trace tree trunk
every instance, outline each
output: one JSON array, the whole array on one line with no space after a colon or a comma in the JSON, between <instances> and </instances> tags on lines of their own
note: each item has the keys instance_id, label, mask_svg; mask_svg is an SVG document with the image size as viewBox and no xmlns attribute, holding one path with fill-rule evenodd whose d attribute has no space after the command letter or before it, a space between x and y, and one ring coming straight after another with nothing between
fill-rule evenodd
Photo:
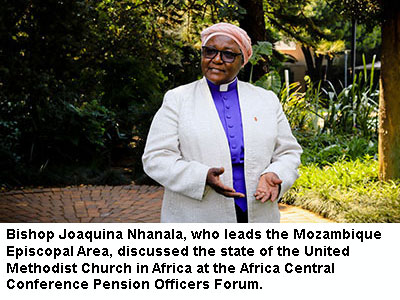
<instances>
[{"instance_id":1,"label":"tree trunk","mask_svg":"<svg viewBox=\"0 0 400 300\"><path fill-rule=\"evenodd\" d=\"M307 75L310 77L311 81L311 82L315 82L319 79L317 73L316 66L315 68L314 58L310 48L308 46L302 45L302 51L305 58L307 69Z\"/></svg>"},{"instance_id":2,"label":"tree trunk","mask_svg":"<svg viewBox=\"0 0 400 300\"><path fill-rule=\"evenodd\" d=\"M384 19L382 27L382 44L380 90L379 119L379 176L381 180L400 179L400 94L399 92L400 82L400 4L396 1L387 0L383 1L384 15Z\"/></svg>"},{"instance_id":3,"label":"tree trunk","mask_svg":"<svg viewBox=\"0 0 400 300\"><path fill-rule=\"evenodd\" d=\"M306 73L310 78L313 83L317 82L324 79L325 73L323 63L324 56L322 55L318 55L309 47L305 45L302 45L302 51L305 58L307 70ZM327 57L327 61L329 64L329 60ZM328 67L332 65L330 63L330 65Z\"/></svg>"},{"instance_id":4,"label":"tree trunk","mask_svg":"<svg viewBox=\"0 0 400 300\"><path fill-rule=\"evenodd\" d=\"M265 41L267 38L267 34L265 26L264 12L263 7L263 0L239 0L239 4L242 8L246 9L246 15L239 21L241 28L247 32L251 39L253 44L257 41Z\"/></svg>"},{"instance_id":5,"label":"tree trunk","mask_svg":"<svg viewBox=\"0 0 400 300\"><path fill-rule=\"evenodd\" d=\"M332 68L334 58L329 56L330 55L325 55L325 58L327 62L324 74L324 78L325 80L329 80L331 79L330 72Z\"/></svg>"},{"instance_id":6,"label":"tree trunk","mask_svg":"<svg viewBox=\"0 0 400 300\"><path fill-rule=\"evenodd\" d=\"M322 55L318 55L314 54L315 68L315 72L317 75L317 80L315 81L319 81L323 79L323 67L322 65L324 56Z\"/></svg>"},{"instance_id":7,"label":"tree trunk","mask_svg":"<svg viewBox=\"0 0 400 300\"><path fill-rule=\"evenodd\" d=\"M262 0L239 0L239 4L242 8L246 9L246 13L243 18L239 20L240 26L243 30L245 30L251 39L253 46L258 41L266 41L268 40L264 17L263 2ZM253 81L255 81L264 74L269 71L268 66L268 62L262 62L254 67L253 74ZM248 71L245 73L249 73ZM246 67L250 68L249 66Z\"/></svg>"}]
</instances>

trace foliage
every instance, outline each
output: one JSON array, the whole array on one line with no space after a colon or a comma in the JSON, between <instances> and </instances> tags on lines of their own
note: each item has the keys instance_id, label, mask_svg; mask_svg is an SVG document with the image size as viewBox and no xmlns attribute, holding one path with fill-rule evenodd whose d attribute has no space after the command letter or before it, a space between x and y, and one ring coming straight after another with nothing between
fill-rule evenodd
<instances>
[{"instance_id":1,"label":"foliage","mask_svg":"<svg viewBox=\"0 0 400 300\"><path fill-rule=\"evenodd\" d=\"M379 0L327 0L327 3L335 9L339 13L349 19L355 19L361 23L367 24L371 26L375 26L381 17L382 8Z\"/></svg>"},{"instance_id":2,"label":"foliage","mask_svg":"<svg viewBox=\"0 0 400 300\"><path fill-rule=\"evenodd\" d=\"M213 1L185 0L159 1L148 0L132 1L87 0L71 2L43 0L39 4L34 1L7 1L1 4L0 20L0 183L16 185L48 183L95 182L106 170L122 161L134 171L129 175L136 178L142 174L141 157L151 118L160 105L165 90L197 79L200 74L199 33L205 26L218 21L238 21L246 13L235 0ZM292 84L288 91L282 90L282 102L292 126L298 130L312 130L322 135L355 133L375 141L374 124L370 119L376 111L367 111L367 105L375 101L372 87L368 90L365 76L361 75L347 92L337 93L328 86L310 83L306 93L300 93L296 84ZM264 4L270 22L267 26L275 26L284 32L292 31L299 39L311 45L314 37L324 45L321 55L330 55L342 33L338 28L327 31L328 23L334 13L320 1L299 1L275 0ZM250 62L252 66L263 60L273 60L273 46L267 42L258 42L254 47L254 55ZM279 93L281 80L278 73L273 70L254 83ZM356 128L352 122L353 112L357 112ZM323 127L319 127L317 115L324 119ZM321 157L321 161L333 161L329 158ZM363 123L361 115L370 120ZM70 179L62 180L63 174Z\"/></svg>"},{"instance_id":3,"label":"foliage","mask_svg":"<svg viewBox=\"0 0 400 300\"><path fill-rule=\"evenodd\" d=\"M103 164L108 162L110 144L117 133L117 128L113 113L96 101L85 102L80 105L69 103L61 99L54 98L46 105L37 110L40 122L35 123L35 128L26 126L30 123L29 116L23 115L13 123L8 127L12 134L5 133L6 139L15 138L11 143L2 143L1 159L3 170L8 172L2 172L0 176L2 182L9 182L13 184L27 184L26 179L34 177L34 173L41 174L47 171L48 167L56 168L64 164L92 164L96 162ZM25 177L25 173L33 174ZM93 157L94 153L100 157Z\"/></svg>"},{"instance_id":4,"label":"foliage","mask_svg":"<svg viewBox=\"0 0 400 300\"><path fill-rule=\"evenodd\" d=\"M3 138L0 147L0 168L3 170L9 170L16 164L20 162L21 158L15 149L18 147L18 143L20 139L20 132L16 121L0 121L0 133Z\"/></svg>"},{"instance_id":5,"label":"foliage","mask_svg":"<svg viewBox=\"0 0 400 300\"><path fill-rule=\"evenodd\" d=\"M352 31L353 21L357 21L356 30L356 65L360 65L363 61L362 57L364 54L369 62L375 54L380 61L381 53L381 36L382 6L383 1L377 0L326 0L327 4L340 15L340 19L338 20L338 24L344 34L342 39L345 41L346 45L345 49L351 49L352 37ZM333 65L330 74L330 80L338 77L338 75L343 73L343 60L340 60L339 64Z\"/></svg>"},{"instance_id":6,"label":"foliage","mask_svg":"<svg viewBox=\"0 0 400 300\"><path fill-rule=\"evenodd\" d=\"M303 148L303 153L301 157L302 164L306 165L313 164L320 166L324 166L342 160L350 161L352 160L361 159L367 155L373 157L377 154L377 140L372 140L350 135L333 135L325 133L319 134L315 134L311 132L294 131L296 137L298 141Z\"/></svg>"},{"instance_id":7,"label":"foliage","mask_svg":"<svg viewBox=\"0 0 400 300\"><path fill-rule=\"evenodd\" d=\"M1 140L0 155L2 169L1 182L18 183L22 173L17 170L39 174L56 168L61 164L84 164L92 168L105 168L110 166L112 160L124 155L140 158L140 148L134 149L128 147L131 141L139 137L136 128L140 128L140 138L144 139L150 120L149 112L130 115L132 111L138 111L149 102L160 101L162 92L168 87L166 74L171 76L170 84L178 84L169 71L177 65L187 64L197 51L188 49L173 31L183 23L185 5L194 5L194 1L176 1L169 3L146 0L140 1L76 1L70 2L45 0L40 3L23 1L9 1L3 4L0 17L0 108L1 112L0 127ZM198 72L188 76L184 80L196 78ZM10 179L13 170L19 174ZM153 105L151 115L155 112L157 106Z\"/></svg>"},{"instance_id":8,"label":"foliage","mask_svg":"<svg viewBox=\"0 0 400 300\"><path fill-rule=\"evenodd\" d=\"M291 128L297 130L306 129L312 120L312 116L309 111L308 106L311 104L306 100L304 92L300 92L301 88L301 84L298 82L294 82L287 87L283 85L280 95L281 103L286 116L290 124Z\"/></svg>"},{"instance_id":9,"label":"foliage","mask_svg":"<svg viewBox=\"0 0 400 300\"><path fill-rule=\"evenodd\" d=\"M329 41L322 39L315 50L316 55L322 55L326 56L333 57L338 53L341 53L345 48L345 42L342 40Z\"/></svg>"},{"instance_id":10,"label":"foliage","mask_svg":"<svg viewBox=\"0 0 400 300\"><path fill-rule=\"evenodd\" d=\"M364 70L355 76L352 84L338 92L336 90L332 83L328 81L324 82L325 87L322 86L322 81L315 84L306 75L307 88L305 92L299 92L299 84L295 83L290 85L288 91L285 86L280 94L283 107L293 129L311 130L315 133L327 133L335 135L339 135L354 134L369 139L377 139L378 113L378 104L379 90L374 81L374 68L368 73L364 59Z\"/></svg>"},{"instance_id":11,"label":"foliage","mask_svg":"<svg viewBox=\"0 0 400 300\"><path fill-rule=\"evenodd\" d=\"M264 5L267 19L276 27L287 36L291 37L304 44L313 47L315 47L321 39L331 40L340 39L343 33L340 28L336 28L336 20L338 17L337 12L331 9L324 1L318 0L305 1L297 0L274 0L270 1L264 1Z\"/></svg>"},{"instance_id":12,"label":"foliage","mask_svg":"<svg viewBox=\"0 0 400 300\"><path fill-rule=\"evenodd\" d=\"M260 61L266 60L265 59L264 55L265 56L267 57L272 55L272 45L270 42L264 41L258 41L257 43L252 46L253 53L251 58L249 59L249 63L253 66L254 66ZM250 82L252 81L250 77Z\"/></svg>"},{"instance_id":13,"label":"foliage","mask_svg":"<svg viewBox=\"0 0 400 300\"><path fill-rule=\"evenodd\" d=\"M327 82L328 87L322 90L326 98L319 99L323 108L315 113L324 120L324 124L322 128L322 132L326 131L330 131L334 133L355 133L367 138L377 138L378 120L379 89L374 83L374 69L373 67L369 75L366 68L365 58L364 59L364 70L354 77L353 83L338 93L330 82ZM372 64L374 66L374 58Z\"/></svg>"},{"instance_id":14,"label":"foliage","mask_svg":"<svg viewBox=\"0 0 400 300\"><path fill-rule=\"evenodd\" d=\"M198 50L199 32L211 22L236 20L245 12L237 5L237 1L209 1L187 0L159 1L148 0L132 1L96 1L90 0L69 2L44 0L39 3L32 1L8 1L2 4L0 15L0 128L1 139L0 150L0 182L13 185L45 181L54 183L54 179L64 182L55 172L73 174L72 170L63 171L66 164L100 171L87 177L97 177L98 173L122 161L133 169L132 176L136 177L142 174L141 158L145 140L152 117L160 105L165 90L198 79L200 55Z\"/></svg>"},{"instance_id":15,"label":"foliage","mask_svg":"<svg viewBox=\"0 0 400 300\"><path fill-rule=\"evenodd\" d=\"M362 64L362 56L365 54L367 61L371 61L373 56L375 55L379 58L380 57L381 35L381 30L380 25L371 26L364 24L357 24L356 33L357 38L356 43L357 56L356 65ZM343 26L345 34L344 38L346 42L346 49L351 49L351 34L352 34L350 22L344 22Z\"/></svg>"},{"instance_id":16,"label":"foliage","mask_svg":"<svg viewBox=\"0 0 400 300\"><path fill-rule=\"evenodd\" d=\"M273 92L277 94L280 92L281 88L281 79L279 73L276 71L270 71L264 75L254 83L257 86L259 86L268 90L272 90Z\"/></svg>"},{"instance_id":17,"label":"foliage","mask_svg":"<svg viewBox=\"0 0 400 300\"><path fill-rule=\"evenodd\" d=\"M90 34L86 28L91 13L90 8L82 1L64 3L60 1L42 1L41 5L32 2L20 1L9 2L2 4L0 34L0 83L1 139L0 152L2 165L0 182L19 182L18 178L12 173L23 174L25 169L32 168L38 173L43 172L49 164L76 156L78 144L85 143L88 147L80 159L89 157L87 153L101 148L104 131L97 126L101 117L95 115L96 107L91 106L90 111L83 108L82 112L78 109L85 100L81 101L81 87L76 83L82 75L86 58L83 54L84 42ZM91 86L87 81L81 81L82 86ZM76 124L78 118L83 124ZM84 132L82 128L89 131ZM100 140L95 139L100 136Z\"/></svg>"},{"instance_id":18,"label":"foliage","mask_svg":"<svg viewBox=\"0 0 400 300\"><path fill-rule=\"evenodd\" d=\"M307 73L310 77L313 83L322 79L324 75L323 60L325 59L328 65L332 65L333 58L339 53L344 50L344 43L342 39L344 35L343 26L340 21L343 19L333 8L324 1L320 0L310 0L306 1L300 0L274 0L270 1L264 1L266 16L270 24L278 30L284 37L288 37L296 41L301 44L303 53L307 64Z\"/></svg>"},{"instance_id":19,"label":"foliage","mask_svg":"<svg viewBox=\"0 0 400 300\"><path fill-rule=\"evenodd\" d=\"M249 82L252 83L253 75L253 70L256 65L261 61L265 61L270 58L273 52L271 43L266 41L259 41L253 45L253 54L249 61L251 66ZM261 87L265 88L265 89L274 91L275 93L279 93L281 86L281 79L278 72L273 70L267 73L266 73L259 78L254 84Z\"/></svg>"},{"instance_id":20,"label":"foliage","mask_svg":"<svg viewBox=\"0 0 400 300\"><path fill-rule=\"evenodd\" d=\"M200 48L200 38L199 34L205 27L218 22L229 22L236 23L246 12L243 8L238 5L239 0L217 0L213 1L193 0L173 0L171 1L164 1L160 4L158 3L162 1L146 1L146 6L151 8L158 7L157 14L162 22L165 22L173 16L173 20L175 25L172 31L179 32L181 35L183 41L195 46L196 48ZM163 11L169 11L165 14L162 14Z\"/></svg>"},{"instance_id":21,"label":"foliage","mask_svg":"<svg viewBox=\"0 0 400 300\"><path fill-rule=\"evenodd\" d=\"M291 190L285 196L283 201L289 204L294 204L313 211L331 219L341 222L400 222L400 181L383 182L378 180L378 162L367 155L364 160L346 161L339 161L321 168L313 164L300 167L300 176Z\"/></svg>"}]
</instances>

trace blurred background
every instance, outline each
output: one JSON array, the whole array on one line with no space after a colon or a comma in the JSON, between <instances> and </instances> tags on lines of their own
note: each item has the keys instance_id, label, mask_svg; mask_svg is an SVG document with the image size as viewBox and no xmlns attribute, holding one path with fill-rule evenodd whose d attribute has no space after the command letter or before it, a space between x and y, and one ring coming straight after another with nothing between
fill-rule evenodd
<instances>
[{"instance_id":1,"label":"blurred background","mask_svg":"<svg viewBox=\"0 0 400 300\"><path fill-rule=\"evenodd\" d=\"M395 209L396 214L380 221L400 221L400 205L398 181L380 182L378 177L378 122L382 16L381 1L365 0L282 0L222 1L188 0L62 1L48 0L28 1L1 1L0 22L0 185L3 190L31 186L154 184L142 171L141 157L149 127L153 116L161 104L164 93L169 89L201 78L200 61L200 32L212 23L229 22L239 25L248 32L254 45L254 56L240 74L240 79L274 91L278 94L293 130L303 148L301 177L283 201L297 204L334 218L339 211L352 220L359 220L360 213L352 211L349 216L347 203L350 198L361 205L355 210L363 211L366 222ZM370 211L377 201L384 203L385 212Z\"/></svg>"}]
</instances>

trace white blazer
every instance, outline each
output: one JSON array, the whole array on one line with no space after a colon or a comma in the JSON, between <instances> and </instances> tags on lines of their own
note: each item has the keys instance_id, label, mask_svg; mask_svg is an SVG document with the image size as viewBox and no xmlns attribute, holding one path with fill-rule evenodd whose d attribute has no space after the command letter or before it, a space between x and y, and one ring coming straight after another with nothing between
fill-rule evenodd
<instances>
[{"instance_id":1,"label":"white blazer","mask_svg":"<svg viewBox=\"0 0 400 300\"><path fill-rule=\"evenodd\" d=\"M230 151L227 138L205 78L192 83L178 87L166 93L161 107L154 117L148 136L142 160L145 173L165 187L161 216L161 222L236 222L234 199L219 194L206 184L207 171L212 167L225 167L225 172L219 177L225 185L233 187ZM245 155L244 160L249 222L280 222L280 216L277 201L262 203L256 200L254 196L260 176L267 172L275 172L282 181L280 197L290 188L298 176L297 169L300 163L301 148L292 133L277 96L272 92L238 80L238 92L242 118Z\"/></svg>"}]
</instances>

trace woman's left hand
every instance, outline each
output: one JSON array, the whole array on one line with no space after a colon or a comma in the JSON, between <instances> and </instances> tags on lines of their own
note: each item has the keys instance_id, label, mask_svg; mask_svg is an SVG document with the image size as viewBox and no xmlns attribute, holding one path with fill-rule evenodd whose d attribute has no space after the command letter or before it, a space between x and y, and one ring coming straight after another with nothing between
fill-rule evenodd
<instances>
[{"instance_id":1,"label":"woman's left hand","mask_svg":"<svg viewBox=\"0 0 400 300\"><path fill-rule=\"evenodd\" d=\"M278 175L272 172L269 172L264 174L260 177L256 192L254 195L256 198L256 200L260 200L263 203L268 200L275 201L278 197L280 190L280 185L282 181L278 176Z\"/></svg>"}]
</instances>

